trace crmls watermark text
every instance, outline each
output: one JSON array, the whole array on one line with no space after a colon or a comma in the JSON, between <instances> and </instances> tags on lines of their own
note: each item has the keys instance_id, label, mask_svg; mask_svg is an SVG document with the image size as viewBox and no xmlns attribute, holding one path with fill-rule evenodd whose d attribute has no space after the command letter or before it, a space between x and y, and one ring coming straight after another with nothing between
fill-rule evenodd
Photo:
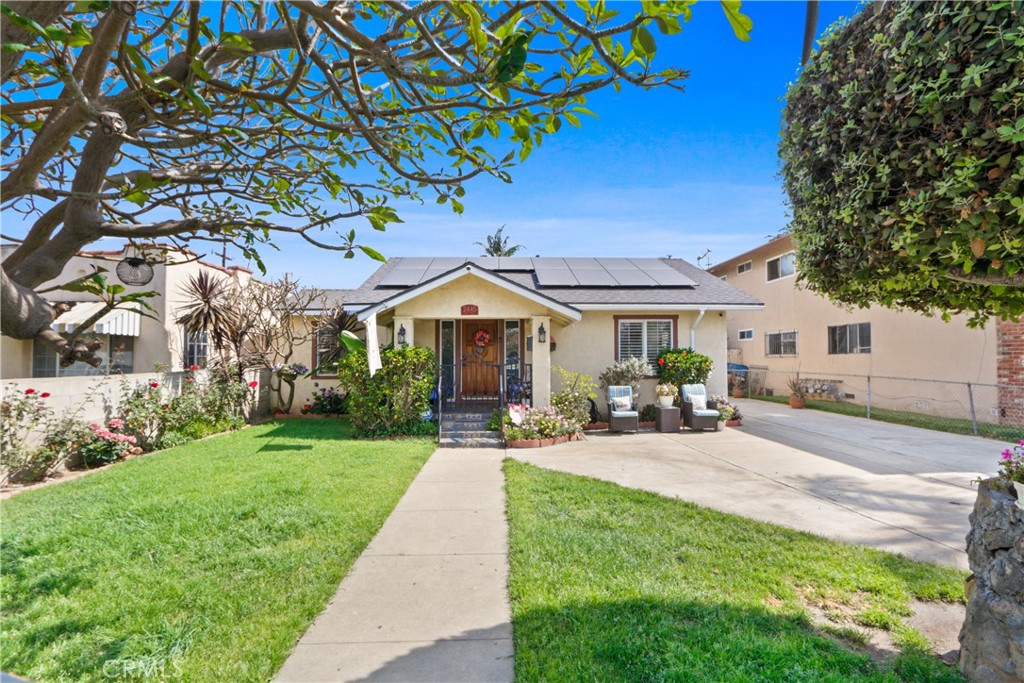
<instances>
[{"instance_id":1,"label":"crmls watermark text","mask_svg":"<svg viewBox=\"0 0 1024 683\"><path fill-rule=\"evenodd\" d=\"M152 658L141 658L139 659L113 659L105 661L102 670L103 677L109 679L136 680L140 679L153 680L168 680L180 678L184 673L179 662Z\"/></svg>"}]
</instances>

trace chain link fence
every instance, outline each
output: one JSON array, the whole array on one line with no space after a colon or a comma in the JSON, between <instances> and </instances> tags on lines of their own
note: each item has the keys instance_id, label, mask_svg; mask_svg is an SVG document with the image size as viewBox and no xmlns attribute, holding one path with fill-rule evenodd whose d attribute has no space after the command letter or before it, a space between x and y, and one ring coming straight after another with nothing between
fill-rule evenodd
<instances>
[{"instance_id":1,"label":"chain link fence","mask_svg":"<svg viewBox=\"0 0 1024 683\"><path fill-rule=\"evenodd\" d=\"M801 370L797 373L770 370L763 366L749 366L745 372L739 371L730 375L730 386L740 386L748 397L783 403L787 403L794 383L805 393L808 408L816 409L917 427L1015 442L1024 438L1024 386L960 382L931 379L847 374Z\"/></svg>"}]
</instances>

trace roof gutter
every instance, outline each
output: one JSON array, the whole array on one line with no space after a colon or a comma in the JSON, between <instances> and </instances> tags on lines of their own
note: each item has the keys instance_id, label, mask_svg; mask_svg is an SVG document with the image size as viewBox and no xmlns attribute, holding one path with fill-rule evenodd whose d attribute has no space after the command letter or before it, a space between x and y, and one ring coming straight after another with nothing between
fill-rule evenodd
<instances>
[{"instance_id":1,"label":"roof gutter","mask_svg":"<svg viewBox=\"0 0 1024 683\"><path fill-rule=\"evenodd\" d=\"M690 328L690 349L696 349L696 331L706 313L706 309L702 308Z\"/></svg>"},{"instance_id":2,"label":"roof gutter","mask_svg":"<svg viewBox=\"0 0 1024 683\"><path fill-rule=\"evenodd\" d=\"M598 303L574 303L574 307L580 310L638 311L695 311L718 310L726 311L731 310L762 310L766 307L763 303L749 304L717 304L713 303L691 304L669 304L661 303L645 304L641 303L633 304Z\"/></svg>"}]
</instances>

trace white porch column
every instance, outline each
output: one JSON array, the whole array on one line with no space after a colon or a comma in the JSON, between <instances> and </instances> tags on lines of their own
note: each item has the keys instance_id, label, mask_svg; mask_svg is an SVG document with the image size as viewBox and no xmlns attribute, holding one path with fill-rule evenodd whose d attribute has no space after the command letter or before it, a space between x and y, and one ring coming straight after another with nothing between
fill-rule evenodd
<instances>
[{"instance_id":1,"label":"white porch column","mask_svg":"<svg viewBox=\"0 0 1024 683\"><path fill-rule=\"evenodd\" d=\"M393 337L392 341L395 347L400 346L399 339L400 330L404 327L405 333L405 344L409 346L414 345L414 318L405 316L395 316L393 326Z\"/></svg>"},{"instance_id":2,"label":"white porch column","mask_svg":"<svg viewBox=\"0 0 1024 683\"><path fill-rule=\"evenodd\" d=\"M532 405L536 407L545 407L550 405L551 391L551 374L550 341L552 332L550 316L532 316L531 321L531 333L533 338L532 357ZM545 343L540 343L540 328L543 324L545 332Z\"/></svg>"}]
</instances>

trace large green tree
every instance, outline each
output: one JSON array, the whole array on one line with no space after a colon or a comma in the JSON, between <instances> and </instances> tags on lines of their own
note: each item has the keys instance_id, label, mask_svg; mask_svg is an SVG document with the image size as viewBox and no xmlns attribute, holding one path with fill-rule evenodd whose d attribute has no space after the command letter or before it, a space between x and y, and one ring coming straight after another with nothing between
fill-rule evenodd
<instances>
[{"instance_id":1,"label":"large green tree","mask_svg":"<svg viewBox=\"0 0 1024 683\"><path fill-rule=\"evenodd\" d=\"M381 257L348 226L367 222L376 230L398 220L394 198L433 198L461 213L465 182L485 173L508 181L508 170L567 122L578 126L588 93L611 86L678 87L688 74L680 68L654 69L655 33L675 34L689 17L692 0L632 4L547 1L520 3L437 2L389 3L229 0L223 3L11 0L3 5L3 209L23 214L24 231L3 236L19 245L2 267L2 332L7 336L51 342L66 358L87 356L89 350L66 348L59 336L47 332L55 311L35 289L61 274L64 264L83 247L103 237L184 242L227 240L257 260L259 247L285 232L318 247ZM721 2L739 37L746 40L750 24L735 0Z\"/></svg>"},{"instance_id":2,"label":"large green tree","mask_svg":"<svg viewBox=\"0 0 1024 683\"><path fill-rule=\"evenodd\" d=\"M1019 2L875 2L846 24L834 26L787 95L781 152L784 182L792 204L792 233L798 242L800 277L810 288L840 302L862 306L876 304L946 316L966 311L975 325L992 316L1017 317L1024 313L1024 6Z\"/></svg>"}]
</instances>

